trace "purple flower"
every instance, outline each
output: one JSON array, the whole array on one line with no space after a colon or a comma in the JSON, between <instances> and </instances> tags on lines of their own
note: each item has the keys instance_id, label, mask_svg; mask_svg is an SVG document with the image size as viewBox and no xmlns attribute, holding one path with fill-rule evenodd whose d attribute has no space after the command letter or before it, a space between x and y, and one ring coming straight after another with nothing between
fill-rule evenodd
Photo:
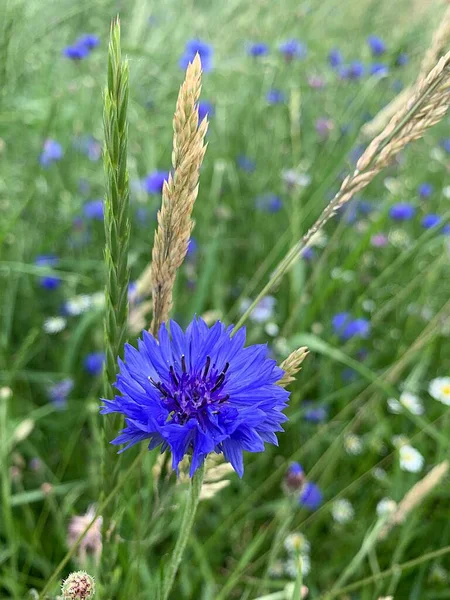
<instances>
[{"instance_id":1,"label":"purple flower","mask_svg":"<svg viewBox=\"0 0 450 600\"><path fill-rule=\"evenodd\" d=\"M87 57L94 48L98 46L100 42L98 36L91 34L84 34L78 38L74 44L65 48L63 54L68 58L72 60L81 60Z\"/></svg>"},{"instance_id":2,"label":"purple flower","mask_svg":"<svg viewBox=\"0 0 450 600\"><path fill-rule=\"evenodd\" d=\"M346 66L341 69L340 74L343 79L354 80L358 80L363 76L365 72L365 68L363 63L359 61L354 61L349 64L351 65Z\"/></svg>"},{"instance_id":3,"label":"purple flower","mask_svg":"<svg viewBox=\"0 0 450 600\"><path fill-rule=\"evenodd\" d=\"M159 330L159 342L144 330L137 349L125 344L125 362L119 359L119 372L115 386L120 393L114 400L106 400L101 414L118 413L125 415L125 427L112 444L126 444L123 450L146 439L150 450L160 446L162 450L170 449L172 453L172 465L175 471L185 455L191 453L191 477L203 463L208 454L215 452L224 454L240 477L243 473L243 451L260 452L264 450L264 442L277 444L276 432L282 431L281 425L287 418L282 412L286 407L290 393L277 384L284 372L269 358L266 346L255 345L244 348L246 332L242 328L231 338L232 326L227 328L220 321L210 328L201 318L195 318L184 332L174 321L170 322L171 338L164 323Z\"/></svg>"},{"instance_id":4,"label":"purple flower","mask_svg":"<svg viewBox=\"0 0 450 600\"><path fill-rule=\"evenodd\" d=\"M288 492L296 492L301 489L304 483L305 479L304 472L302 466L298 462L294 462L289 465L284 478L284 486Z\"/></svg>"},{"instance_id":5,"label":"purple flower","mask_svg":"<svg viewBox=\"0 0 450 600\"><path fill-rule=\"evenodd\" d=\"M404 66L409 63L409 58L407 54L405 53L400 53L397 57L395 63L396 66Z\"/></svg>"},{"instance_id":6,"label":"purple flower","mask_svg":"<svg viewBox=\"0 0 450 600\"><path fill-rule=\"evenodd\" d=\"M450 138L446 138L441 141L441 145L444 150L448 153L450 154Z\"/></svg>"},{"instance_id":7,"label":"purple flower","mask_svg":"<svg viewBox=\"0 0 450 600\"><path fill-rule=\"evenodd\" d=\"M265 212L274 213L279 211L283 208L283 203L280 197L272 193L267 193L257 197L255 201L255 205L256 209Z\"/></svg>"},{"instance_id":8,"label":"purple flower","mask_svg":"<svg viewBox=\"0 0 450 600\"><path fill-rule=\"evenodd\" d=\"M324 141L328 138L331 132L334 128L334 124L332 120L327 118L320 118L316 120L315 127L317 133Z\"/></svg>"},{"instance_id":9,"label":"purple flower","mask_svg":"<svg viewBox=\"0 0 450 600\"><path fill-rule=\"evenodd\" d=\"M63 156L63 150L61 145L56 141L52 139L47 139L44 144L43 150L40 156L40 162L41 166L46 167L50 166L54 162L61 160Z\"/></svg>"},{"instance_id":10,"label":"purple flower","mask_svg":"<svg viewBox=\"0 0 450 600\"><path fill-rule=\"evenodd\" d=\"M197 53L198 53L201 60L202 68L203 72L206 73L211 71L213 67L213 47L208 43L198 39L187 41L184 53L180 59L179 64L182 69L186 69L189 63L192 63Z\"/></svg>"},{"instance_id":11,"label":"purple flower","mask_svg":"<svg viewBox=\"0 0 450 600\"><path fill-rule=\"evenodd\" d=\"M388 66L382 63L373 63L370 67L370 74L376 76L380 77L384 77L388 75L389 74L389 70Z\"/></svg>"},{"instance_id":12,"label":"purple flower","mask_svg":"<svg viewBox=\"0 0 450 600\"><path fill-rule=\"evenodd\" d=\"M251 173L255 171L256 167L256 163L250 158L244 155L240 155L236 157L236 162L239 168L249 173Z\"/></svg>"},{"instance_id":13,"label":"purple flower","mask_svg":"<svg viewBox=\"0 0 450 600\"><path fill-rule=\"evenodd\" d=\"M342 312L335 315L332 320L332 324L335 334L339 336L342 341L346 341L354 337L367 338L370 332L370 324L367 319L361 318L353 319L350 313L346 312Z\"/></svg>"},{"instance_id":14,"label":"purple flower","mask_svg":"<svg viewBox=\"0 0 450 600\"><path fill-rule=\"evenodd\" d=\"M191 237L188 244L187 252L186 257L189 259L194 259L198 251L198 244L197 240L193 237Z\"/></svg>"},{"instance_id":15,"label":"purple flower","mask_svg":"<svg viewBox=\"0 0 450 600\"><path fill-rule=\"evenodd\" d=\"M260 57L268 54L269 50L269 48L267 44L262 42L258 42L254 43L250 43L247 47L247 53L251 56L256 57Z\"/></svg>"},{"instance_id":16,"label":"purple flower","mask_svg":"<svg viewBox=\"0 0 450 600\"><path fill-rule=\"evenodd\" d=\"M386 50L386 46L384 41L380 38L379 37L374 35L370 35L367 39L367 42L373 55L376 56L382 55Z\"/></svg>"},{"instance_id":17,"label":"purple flower","mask_svg":"<svg viewBox=\"0 0 450 600\"><path fill-rule=\"evenodd\" d=\"M75 139L74 143L74 147L79 151L86 155L89 159L94 162L100 159L101 155L102 149L101 143L92 136L85 136L80 138Z\"/></svg>"},{"instance_id":18,"label":"purple flower","mask_svg":"<svg viewBox=\"0 0 450 600\"><path fill-rule=\"evenodd\" d=\"M279 104L284 103L286 99L285 94L281 90L272 88L266 93L266 101L270 104Z\"/></svg>"},{"instance_id":19,"label":"purple flower","mask_svg":"<svg viewBox=\"0 0 450 600\"><path fill-rule=\"evenodd\" d=\"M199 124L206 117L208 116L209 118L213 116L215 112L215 110L213 104L207 101L201 101L197 104Z\"/></svg>"},{"instance_id":20,"label":"purple flower","mask_svg":"<svg viewBox=\"0 0 450 600\"><path fill-rule=\"evenodd\" d=\"M95 199L97 200L86 201L83 207L83 213L85 218L89 220L97 220L102 221L104 217L104 203L103 199Z\"/></svg>"},{"instance_id":21,"label":"purple flower","mask_svg":"<svg viewBox=\"0 0 450 600\"><path fill-rule=\"evenodd\" d=\"M306 45L299 41L295 39L291 39L284 42L279 45L279 50L285 57L286 61L290 61L296 58L305 58L307 54L307 50Z\"/></svg>"},{"instance_id":22,"label":"purple flower","mask_svg":"<svg viewBox=\"0 0 450 600\"><path fill-rule=\"evenodd\" d=\"M48 394L51 401L57 409L65 409L67 402L67 398L74 386L73 379L67 378L55 384L48 389Z\"/></svg>"},{"instance_id":23,"label":"purple flower","mask_svg":"<svg viewBox=\"0 0 450 600\"><path fill-rule=\"evenodd\" d=\"M312 402L306 401L303 404L305 409L304 416L303 414L305 420L314 423L318 423L322 422L326 420L328 416L328 409L323 406L315 406Z\"/></svg>"},{"instance_id":24,"label":"purple flower","mask_svg":"<svg viewBox=\"0 0 450 600\"><path fill-rule=\"evenodd\" d=\"M89 51L95 48L99 45L100 41L98 36L91 34L85 34L78 38L77 43L75 44L86 47Z\"/></svg>"},{"instance_id":25,"label":"purple flower","mask_svg":"<svg viewBox=\"0 0 450 600\"><path fill-rule=\"evenodd\" d=\"M315 256L315 251L312 247L308 247L301 250L300 255L303 260L308 261L312 260Z\"/></svg>"},{"instance_id":26,"label":"purple flower","mask_svg":"<svg viewBox=\"0 0 450 600\"><path fill-rule=\"evenodd\" d=\"M441 221L441 217L439 215L435 214L429 214L424 216L421 222L422 227L426 229L429 229L435 227L439 225Z\"/></svg>"},{"instance_id":27,"label":"purple flower","mask_svg":"<svg viewBox=\"0 0 450 600\"><path fill-rule=\"evenodd\" d=\"M151 173L145 178L144 183L144 189L150 194L161 194L163 187L164 181L167 181L169 176L169 171L160 171L156 170Z\"/></svg>"},{"instance_id":28,"label":"purple flower","mask_svg":"<svg viewBox=\"0 0 450 600\"><path fill-rule=\"evenodd\" d=\"M420 185L417 190L420 197L424 199L430 197L433 192L433 188L432 184L428 183L425 182Z\"/></svg>"},{"instance_id":29,"label":"purple flower","mask_svg":"<svg viewBox=\"0 0 450 600\"><path fill-rule=\"evenodd\" d=\"M416 208L412 204L406 203L399 203L392 206L389 212L391 218L396 221L404 221L412 219L416 213Z\"/></svg>"},{"instance_id":30,"label":"purple flower","mask_svg":"<svg viewBox=\"0 0 450 600\"><path fill-rule=\"evenodd\" d=\"M343 61L343 57L341 52L337 49L333 49L329 52L328 57L328 61L330 65L334 68L336 68L342 65Z\"/></svg>"},{"instance_id":31,"label":"purple flower","mask_svg":"<svg viewBox=\"0 0 450 600\"><path fill-rule=\"evenodd\" d=\"M316 510L321 505L323 500L323 496L321 491L317 485L311 482L306 482L300 494L298 501L301 506L308 509L312 511Z\"/></svg>"},{"instance_id":32,"label":"purple flower","mask_svg":"<svg viewBox=\"0 0 450 600\"><path fill-rule=\"evenodd\" d=\"M105 361L105 354L102 352L94 352L96 353L91 353L86 356L84 360L84 368L87 373L93 376L97 376L101 374L103 369L103 365Z\"/></svg>"},{"instance_id":33,"label":"purple flower","mask_svg":"<svg viewBox=\"0 0 450 600\"><path fill-rule=\"evenodd\" d=\"M39 267L54 267L58 265L59 260L56 256L52 255L39 255L35 260L35 265ZM58 288L61 283L61 279L57 276L52 276L44 276L39 279L39 282L42 287L48 290L54 290Z\"/></svg>"},{"instance_id":34,"label":"purple flower","mask_svg":"<svg viewBox=\"0 0 450 600\"><path fill-rule=\"evenodd\" d=\"M388 237L381 233L377 233L379 234L374 234L371 238L370 242L373 247L379 248L387 246L388 242Z\"/></svg>"}]
</instances>

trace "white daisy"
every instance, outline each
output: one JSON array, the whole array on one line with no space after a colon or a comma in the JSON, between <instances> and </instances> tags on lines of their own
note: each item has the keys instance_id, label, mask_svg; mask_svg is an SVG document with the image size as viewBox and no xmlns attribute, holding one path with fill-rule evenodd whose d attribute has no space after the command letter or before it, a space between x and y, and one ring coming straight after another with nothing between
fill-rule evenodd
<instances>
[{"instance_id":1,"label":"white daisy","mask_svg":"<svg viewBox=\"0 0 450 600\"><path fill-rule=\"evenodd\" d=\"M346 498L342 498L334 501L331 510L333 519L340 524L344 524L352 520L354 516L355 512L353 507L350 501Z\"/></svg>"},{"instance_id":2,"label":"white daisy","mask_svg":"<svg viewBox=\"0 0 450 600\"><path fill-rule=\"evenodd\" d=\"M380 517L392 514L397 508L397 503L391 498L386 497L378 502L376 509L377 515Z\"/></svg>"},{"instance_id":3,"label":"white daisy","mask_svg":"<svg viewBox=\"0 0 450 600\"><path fill-rule=\"evenodd\" d=\"M306 537L302 533L297 532L289 534L286 538L284 542L284 546L287 552L291 554L294 553L306 554L310 552L310 544Z\"/></svg>"},{"instance_id":4,"label":"white daisy","mask_svg":"<svg viewBox=\"0 0 450 600\"><path fill-rule=\"evenodd\" d=\"M44 321L43 328L46 333L50 334L54 334L58 333L63 330L66 326L67 322L65 318L61 317L49 317Z\"/></svg>"},{"instance_id":5,"label":"white daisy","mask_svg":"<svg viewBox=\"0 0 450 600\"><path fill-rule=\"evenodd\" d=\"M402 411L402 407L399 401L394 398L389 398L387 401L388 411L394 414L400 414Z\"/></svg>"},{"instance_id":6,"label":"white daisy","mask_svg":"<svg viewBox=\"0 0 450 600\"><path fill-rule=\"evenodd\" d=\"M393 445L397 448L399 448L405 445L409 445L409 439L404 435L394 435L391 439Z\"/></svg>"},{"instance_id":7,"label":"white daisy","mask_svg":"<svg viewBox=\"0 0 450 600\"><path fill-rule=\"evenodd\" d=\"M272 322L268 322L265 326L265 331L268 335L272 337L276 337L278 335L279 331L279 327L276 323Z\"/></svg>"},{"instance_id":8,"label":"white daisy","mask_svg":"<svg viewBox=\"0 0 450 600\"><path fill-rule=\"evenodd\" d=\"M400 466L402 470L409 472L416 473L422 470L424 463L424 458L418 450L407 444L400 447L399 451L400 459Z\"/></svg>"},{"instance_id":9,"label":"white daisy","mask_svg":"<svg viewBox=\"0 0 450 600\"><path fill-rule=\"evenodd\" d=\"M303 576L308 575L311 569L311 565L309 556L305 554L306 555L300 555L293 558L288 559L285 564L285 571L287 575L293 579L296 579L301 566Z\"/></svg>"},{"instance_id":10,"label":"white daisy","mask_svg":"<svg viewBox=\"0 0 450 600\"><path fill-rule=\"evenodd\" d=\"M344 438L344 448L347 454L355 456L361 454L363 449L363 443L360 437L352 433L348 433Z\"/></svg>"},{"instance_id":11,"label":"white daisy","mask_svg":"<svg viewBox=\"0 0 450 600\"><path fill-rule=\"evenodd\" d=\"M422 415L424 412L424 408L422 403L419 397L409 392L405 391L400 395L399 401L393 398L388 399L387 403L389 411L395 414L398 414L402 412L403 408L405 408L410 412L415 415Z\"/></svg>"},{"instance_id":12,"label":"white daisy","mask_svg":"<svg viewBox=\"0 0 450 600\"><path fill-rule=\"evenodd\" d=\"M67 314L71 316L78 316L83 313L90 309L92 305L92 301L90 295L79 295L71 298L66 301L64 307Z\"/></svg>"},{"instance_id":13,"label":"white daisy","mask_svg":"<svg viewBox=\"0 0 450 600\"><path fill-rule=\"evenodd\" d=\"M441 377L434 379L430 382L428 391L431 396L435 399L441 402L447 406L450 406L450 377Z\"/></svg>"},{"instance_id":14,"label":"white daisy","mask_svg":"<svg viewBox=\"0 0 450 600\"><path fill-rule=\"evenodd\" d=\"M382 481L386 479L387 475L386 471L380 467L375 467L372 472L373 477L378 481Z\"/></svg>"}]
</instances>

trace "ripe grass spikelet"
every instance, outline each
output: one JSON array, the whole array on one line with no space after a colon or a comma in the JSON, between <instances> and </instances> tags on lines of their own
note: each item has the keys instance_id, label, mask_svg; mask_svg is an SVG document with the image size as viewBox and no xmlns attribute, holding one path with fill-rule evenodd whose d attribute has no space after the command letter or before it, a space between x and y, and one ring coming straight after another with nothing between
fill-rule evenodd
<instances>
[{"instance_id":1,"label":"ripe grass spikelet","mask_svg":"<svg viewBox=\"0 0 450 600\"><path fill-rule=\"evenodd\" d=\"M393 513L385 526L379 533L379 539L383 539L387 536L394 526L403 523L415 507L421 504L424 499L441 481L448 471L450 463L446 460L436 466L421 480L414 485L407 493L398 505L397 509Z\"/></svg>"},{"instance_id":2,"label":"ripe grass spikelet","mask_svg":"<svg viewBox=\"0 0 450 600\"><path fill-rule=\"evenodd\" d=\"M197 105L201 89L201 62L198 53L187 68L185 80L180 89L173 121L174 132L172 158L173 172L163 186L161 208L158 214L158 227L156 232L152 255L152 281L153 317L150 331L156 337L161 324L167 320L172 306L173 288L177 271L186 256L190 236L193 226L191 215L198 191L199 173L206 149L204 141L208 125L206 117L199 125Z\"/></svg>"},{"instance_id":3,"label":"ripe grass spikelet","mask_svg":"<svg viewBox=\"0 0 450 600\"><path fill-rule=\"evenodd\" d=\"M302 362L303 362L309 353L307 347L302 347L292 352L280 365L280 368L285 371L284 375L278 383L279 386L285 387L295 380L295 375L300 371Z\"/></svg>"}]
</instances>

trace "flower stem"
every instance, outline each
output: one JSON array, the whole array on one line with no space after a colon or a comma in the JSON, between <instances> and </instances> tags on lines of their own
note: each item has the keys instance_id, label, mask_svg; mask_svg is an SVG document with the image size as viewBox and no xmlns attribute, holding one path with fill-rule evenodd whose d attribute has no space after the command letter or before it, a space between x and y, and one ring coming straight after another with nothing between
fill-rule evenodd
<instances>
[{"instance_id":1,"label":"flower stem","mask_svg":"<svg viewBox=\"0 0 450 600\"><path fill-rule=\"evenodd\" d=\"M122 352L126 338L128 322L128 294L129 276L128 257L130 233L129 210L129 185L127 163L128 128L127 122L128 88L128 63L121 58L120 33L120 24L118 18L112 22L109 46L107 86L104 95L104 165L106 184L104 219L106 240L105 247L106 278L105 301L105 320L104 324L106 361L103 376L104 394L107 399L114 395L112 384L117 374L117 358ZM116 485L119 469L119 461L114 447L109 444L120 428L121 415L113 415L104 420L103 491L103 497L107 496ZM100 572L106 577L112 572L116 558L116 551L111 532L111 526L114 521L116 502L112 501L103 515L103 544L102 560Z\"/></svg>"},{"instance_id":2,"label":"flower stem","mask_svg":"<svg viewBox=\"0 0 450 600\"><path fill-rule=\"evenodd\" d=\"M181 526L176 544L172 554L170 562L165 572L163 586L162 596L161 600L168 600L178 569L192 529L199 501L204 475L205 468L204 464L198 468L190 482L189 494L187 498Z\"/></svg>"}]
</instances>

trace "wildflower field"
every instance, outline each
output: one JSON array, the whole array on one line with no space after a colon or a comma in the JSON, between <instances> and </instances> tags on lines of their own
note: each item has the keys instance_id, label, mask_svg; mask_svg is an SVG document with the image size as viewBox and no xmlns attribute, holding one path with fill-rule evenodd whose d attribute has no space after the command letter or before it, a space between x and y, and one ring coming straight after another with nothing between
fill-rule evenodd
<instances>
[{"instance_id":1,"label":"wildflower field","mask_svg":"<svg viewBox=\"0 0 450 600\"><path fill-rule=\"evenodd\" d=\"M450 146L450 6L441 0L278 0L95 1L5 0L0 7L0 600L229 600L432 600L450 598L450 496L449 473L450 399Z\"/></svg>"}]
</instances>

